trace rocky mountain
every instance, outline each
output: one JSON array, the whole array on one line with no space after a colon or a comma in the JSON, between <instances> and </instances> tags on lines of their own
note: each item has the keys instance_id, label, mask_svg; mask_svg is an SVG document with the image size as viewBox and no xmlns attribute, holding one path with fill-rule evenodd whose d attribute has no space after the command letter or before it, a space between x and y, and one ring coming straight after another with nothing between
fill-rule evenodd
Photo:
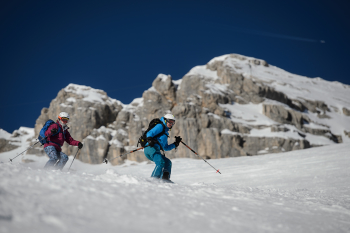
<instances>
[{"instance_id":1,"label":"rocky mountain","mask_svg":"<svg viewBox=\"0 0 350 233\"><path fill-rule=\"evenodd\" d=\"M9 151L13 150L17 148L21 145L21 141L20 141L19 137L26 133L26 132L22 130L22 126L19 130L16 130L11 134L2 129L0 129L0 153Z\"/></svg>"},{"instance_id":2,"label":"rocky mountain","mask_svg":"<svg viewBox=\"0 0 350 233\"><path fill-rule=\"evenodd\" d=\"M72 84L61 90L48 108L44 108L36 122L35 131L36 136L44 122L49 119L56 119L59 112L65 111L71 114L70 131L73 137L84 142L84 147L79 154L79 160L89 163L101 163L105 157L109 159L120 155L136 147L138 139L153 118L159 118L168 113L174 114L177 120L170 134L169 143L173 143L175 135L181 135L184 141L204 158L210 159L240 156L247 156L288 151L345 142L350 142L350 86L336 82L329 82L319 78L309 78L289 73L262 60L235 54L230 54L214 58L205 65L193 67L182 79L174 81L170 75L159 74L153 82L151 87L143 93L142 98L137 98L127 105L109 97L104 91L84 86ZM177 150L166 152L166 156L170 158L190 157L196 158L194 154L181 145ZM140 161L146 160L142 152L138 152L113 160L113 164L120 164L125 159ZM75 149L66 144L63 149L71 155ZM37 147L28 153L43 154L42 149Z\"/></svg>"}]
</instances>

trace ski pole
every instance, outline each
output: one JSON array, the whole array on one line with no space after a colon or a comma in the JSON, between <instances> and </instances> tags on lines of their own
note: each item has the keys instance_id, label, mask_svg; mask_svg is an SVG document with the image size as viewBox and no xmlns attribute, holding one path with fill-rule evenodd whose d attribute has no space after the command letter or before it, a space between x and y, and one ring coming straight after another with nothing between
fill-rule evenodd
<instances>
[{"instance_id":1,"label":"ski pole","mask_svg":"<svg viewBox=\"0 0 350 233\"><path fill-rule=\"evenodd\" d=\"M68 170L69 171L76 157L76 156L78 153L80 149L81 148L79 148L76 153L70 166Z\"/></svg>"},{"instance_id":2,"label":"ski pole","mask_svg":"<svg viewBox=\"0 0 350 233\"><path fill-rule=\"evenodd\" d=\"M217 171L215 172L221 174L219 170L218 168L218 170L215 168L204 159L200 156L192 149L188 146L182 141L180 142L183 144L190 150L199 157L207 163L209 164L207 165L209 165L214 169ZM175 138L177 138L176 135Z\"/></svg>"},{"instance_id":3,"label":"ski pole","mask_svg":"<svg viewBox=\"0 0 350 233\"><path fill-rule=\"evenodd\" d=\"M146 147L142 147L126 153L119 156L115 157L110 160L110 162L119 157L121 157L128 154L132 153L145 148L149 146L144 146ZM107 165L108 161L106 157L103 162L104 163L106 163Z\"/></svg>"},{"instance_id":4,"label":"ski pole","mask_svg":"<svg viewBox=\"0 0 350 233\"><path fill-rule=\"evenodd\" d=\"M12 162L12 160L13 160L18 157L18 156L22 154L28 150L34 147L35 145L43 140L44 140L48 137L46 137L42 139L37 142L28 148L27 149L16 156L14 158L10 159L10 162Z\"/></svg>"}]
</instances>

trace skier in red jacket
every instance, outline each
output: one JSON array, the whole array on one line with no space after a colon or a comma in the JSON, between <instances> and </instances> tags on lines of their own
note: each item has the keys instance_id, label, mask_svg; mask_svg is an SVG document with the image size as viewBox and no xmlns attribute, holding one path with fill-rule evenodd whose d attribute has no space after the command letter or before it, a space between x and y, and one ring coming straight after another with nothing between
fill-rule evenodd
<instances>
[{"instance_id":1,"label":"skier in red jacket","mask_svg":"<svg viewBox=\"0 0 350 233\"><path fill-rule=\"evenodd\" d=\"M79 150L83 147L82 143L73 139L68 131L68 127L67 124L69 120L69 114L65 112L61 112L58 117L58 119L55 124L50 125L44 135L47 136L47 142L44 146L44 151L46 152L50 159L43 168L48 169L58 169L62 170L68 160L68 156L61 151L61 147L62 147L65 140L69 144L74 146L78 146Z\"/></svg>"}]
</instances>

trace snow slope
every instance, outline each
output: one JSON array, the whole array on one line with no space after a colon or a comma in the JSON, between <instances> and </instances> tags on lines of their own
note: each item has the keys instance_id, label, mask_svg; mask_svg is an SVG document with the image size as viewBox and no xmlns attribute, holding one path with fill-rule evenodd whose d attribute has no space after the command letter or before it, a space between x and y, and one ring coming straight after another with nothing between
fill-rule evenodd
<instances>
[{"instance_id":1,"label":"snow slope","mask_svg":"<svg viewBox=\"0 0 350 233\"><path fill-rule=\"evenodd\" d=\"M270 154L258 156L208 160L215 168L220 169L221 175L202 160L182 159L173 160L172 180L177 184L166 184L153 181L149 178L155 164L129 162L120 166L112 166L108 164L91 165L75 160L72 166L71 172L67 172L73 158L71 156L63 172L41 170L48 158L31 155L20 156L11 163L7 160L14 157L29 145L25 137L31 137L30 133L22 136L23 146L13 151L0 154L0 232L143 232L303 232L350 232L350 144L341 144L277 154ZM35 161L30 163L23 163L28 160Z\"/></svg>"}]
</instances>

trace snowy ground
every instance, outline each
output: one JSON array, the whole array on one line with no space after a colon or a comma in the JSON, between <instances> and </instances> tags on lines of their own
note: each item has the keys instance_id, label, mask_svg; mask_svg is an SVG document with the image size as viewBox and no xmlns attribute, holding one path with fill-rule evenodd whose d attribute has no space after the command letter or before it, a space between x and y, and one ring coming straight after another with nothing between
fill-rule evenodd
<instances>
[{"instance_id":1,"label":"snowy ground","mask_svg":"<svg viewBox=\"0 0 350 233\"><path fill-rule=\"evenodd\" d=\"M202 160L182 159L174 159L172 179L176 184L155 183L148 178L154 168L153 164L129 162L120 166L84 164L77 160L73 163L71 172L67 172L73 158L71 156L63 172L41 170L48 158L30 155L20 156L11 163L7 161L26 147L21 147L13 151L0 154L0 232L85 232L210 232L337 232L350 232L350 144L339 144L293 152L214 160L207 161L220 170L222 176ZM30 163L24 163L22 159L34 160Z\"/></svg>"}]
</instances>

